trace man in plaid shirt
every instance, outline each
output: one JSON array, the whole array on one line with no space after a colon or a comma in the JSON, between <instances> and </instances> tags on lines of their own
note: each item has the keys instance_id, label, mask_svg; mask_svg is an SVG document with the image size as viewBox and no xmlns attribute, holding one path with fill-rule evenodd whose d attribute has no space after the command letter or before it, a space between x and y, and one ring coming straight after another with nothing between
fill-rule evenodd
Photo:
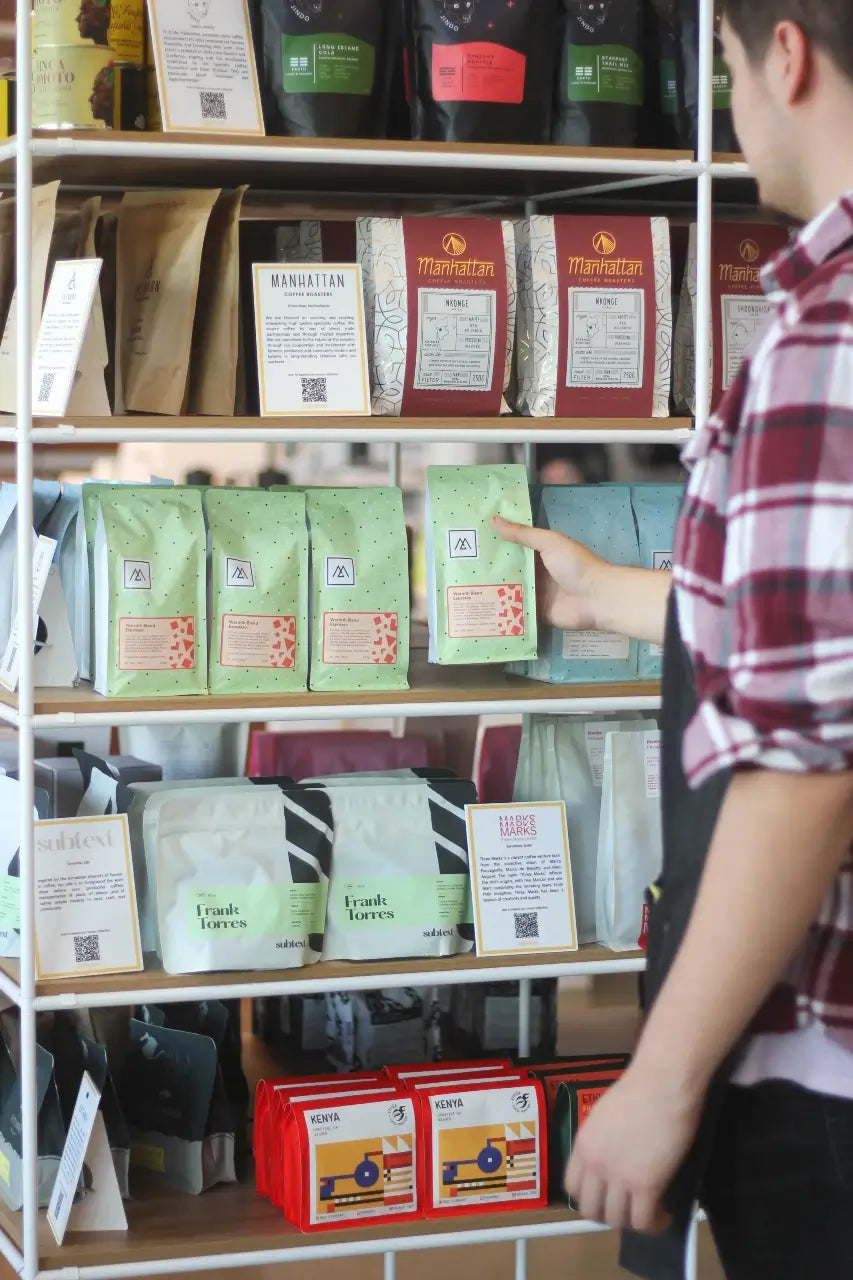
<instances>
[{"instance_id":1,"label":"man in plaid shirt","mask_svg":"<svg viewBox=\"0 0 853 1280\"><path fill-rule=\"evenodd\" d=\"M540 552L544 620L564 629L593 628L661 642L667 614L664 689L664 871L660 906L651 913L650 966L654 1001L634 1062L583 1126L567 1175L567 1186L589 1218L647 1233L664 1231L688 1151L729 1280L849 1280L853 1275L853 516L853 16L849 0L721 0L725 54L732 70L734 122L766 203L807 224L796 242L765 269L762 284L776 311L715 416L685 451L690 480L676 538L674 577L608 565L558 534L496 522L503 535ZM690 860L711 805L713 812L692 880ZM678 722L676 761L666 764L667 740ZM682 1274L679 1263L645 1270L656 1277ZM688 903L681 927L667 895ZM691 709L679 723L669 704L687 700Z\"/></svg>"}]
</instances>

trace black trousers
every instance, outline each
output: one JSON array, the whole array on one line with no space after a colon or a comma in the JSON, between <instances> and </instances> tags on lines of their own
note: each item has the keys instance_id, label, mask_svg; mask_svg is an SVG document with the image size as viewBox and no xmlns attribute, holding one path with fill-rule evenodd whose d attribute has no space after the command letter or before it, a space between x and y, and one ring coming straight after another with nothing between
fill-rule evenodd
<instances>
[{"instance_id":1,"label":"black trousers","mask_svg":"<svg viewBox=\"0 0 853 1280\"><path fill-rule=\"evenodd\" d=\"M770 1082L747 1089L729 1085L704 1186L704 1203L728 1280L853 1280L853 1101L830 1098L781 1082Z\"/></svg>"}]
</instances>

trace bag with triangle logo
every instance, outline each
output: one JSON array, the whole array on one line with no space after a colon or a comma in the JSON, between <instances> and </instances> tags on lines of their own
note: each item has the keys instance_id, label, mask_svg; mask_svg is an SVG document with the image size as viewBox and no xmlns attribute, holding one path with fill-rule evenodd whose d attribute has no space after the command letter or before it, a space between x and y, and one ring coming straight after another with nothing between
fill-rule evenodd
<instances>
[{"instance_id":1,"label":"bag with triangle logo","mask_svg":"<svg viewBox=\"0 0 853 1280\"><path fill-rule=\"evenodd\" d=\"M311 544L311 636L310 689L320 691L407 689L408 685L409 642L409 598L408 545L401 490L390 487L362 488L308 489L306 498Z\"/></svg>"},{"instance_id":2,"label":"bag with triangle logo","mask_svg":"<svg viewBox=\"0 0 853 1280\"><path fill-rule=\"evenodd\" d=\"M641 484L632 486L631 498L638 535L641 567L665 573L672 570L675 529L678 513L685 492L682 484ZM662 673L662 646L641 641L638 652L638 674L640 679L659 679Z\"/></svg>"},{"instance_id":3,"label":"bag with triangle logo","mask_svg":"<svg viewBox=\"0 0 853 1280\"><path fill-rule=\"evenodd\" d=\"M212 694L274 694L304 690L308 682L308 540L304 493L240 489L209 489L203 494L208 536L210 648L209 659L209 689Z\"/></svg>"},{"instance_id":4,"label":"bag with triangle logo","mask_svg":"<svg viewBox=\"0 0 853 1280\"><path fill-rule=\"evenodd\" d=\"M516 464L455 467L431 466L427 473L426 550L429 614L429 662L443 664L518 662L537 657L534 553L500 539L491 521L495 514L528 525L532 523L530 498L525 467Z\"/></svg>"}]
</instances>

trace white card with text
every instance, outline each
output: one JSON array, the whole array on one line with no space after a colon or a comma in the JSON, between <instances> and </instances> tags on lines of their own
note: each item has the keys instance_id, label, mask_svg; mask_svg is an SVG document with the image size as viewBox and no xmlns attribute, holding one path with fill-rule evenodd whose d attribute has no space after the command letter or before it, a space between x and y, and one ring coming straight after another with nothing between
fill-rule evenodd
<instances>
[{"instance_id":1,"label":"white card with text","mask_svg":"<svg viewBox=\"0 0 853 1280\"><path fill-rule=\"evenodd\" d=\"M123 815L44 820L35 823L35 894L36 966L39 979L64 978L141 971L143 965L127 816Z\"/></svg>"},{"instance_id":2,"label":"white card with text","mask_svg":"<svg viewBox=\"0 0 853 1280\"><path fill-rule=\"evenodd\" d=\"M45 303L33 358L32 392L34 416L61 417L67 410L87 334L98 285L102 263L100 259L56 261Z\"/></svg>"},{"instance_id":3,"label":"white card with text","mask_svg":"<svg viewBox=\"0 0 853 1280\"><path fill-rule=\"evenodd\" d=\"M33 546L33 605L34 631L37 626L39 610L49 578L53 559L57 545L55 541L41 535L35 538ZM20 662L20 634L18 614L16 611L7 646L0 660L0 685L13 692L17 688Z\"/></svg>"},{"instance_id":4,"label":"white card with text","mask_svg":"<svg viewBox=\"0 0 853 1280\"><path fill-rule=\"evenodd\" d=\"M577 950L578 946L565 808L564 802L539 802L527 804L475 805L466 807L477 954L481 956L539 954Z\"/></svg>"},{"instance_id":5,"label":"white card with text","mask_svg":"<svg viewBox=\"0 0 853 1280\"><path fill-rule=\"evenodd\" d=\"M247 0L148 0L148 11L164 132L211 132L221 135L264 136L264 127Z\"/></svg>"},{"instance_id":6,"label":"white card with text","mask_svg":"<svg viewBox=\"0 0 853 1280\"><path fill-rule=\"evenodd\" d=\"M107 1231L127 1229L127 1220L121 1198L103 1118L99 1111L101 1094L91 1076L84 1070L47 1212L47 1220L56 1241L61 1247L69 1224L72 1231ZM89 1175L84 1179L85 1193L75 1202L85 1164Z\"/></svg>"},{"instance_id":7,"label":"white card with text","mask_svg":"<svg viewBox=\"0 0 853 1280\"><path fill-rule=\"evenodd\" d=\"M352 264L255 264L253 271L261 416L369 416L371 410L361 268Z\"/></svg>"}]
</instances>

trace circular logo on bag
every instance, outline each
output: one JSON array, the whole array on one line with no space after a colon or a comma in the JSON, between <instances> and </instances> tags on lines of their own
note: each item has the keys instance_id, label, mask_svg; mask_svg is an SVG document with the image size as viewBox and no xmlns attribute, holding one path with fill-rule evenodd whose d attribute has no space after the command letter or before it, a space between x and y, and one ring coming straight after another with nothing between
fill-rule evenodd
<instances>
[{"instance_id":1,"label":"circular logo on bag","mask_svg":"<svg viewBox=\"0 0 853 1280\"><path fill-rule=\"evenodd\" d=\"M518 1091L511 1096L511 1104L514 1110L519 1114L531 1111L531 1097L528 1092Z\"/></svg>"},{"instance_id":2,"label":"circular logo on bag","mask_svg":"<svg viewBox=\"0 0 853 1280\"><path fill-rule=\"evenodd\" d=\"M616 237L612 233L602 230L597 233L593 238L593 246L596 252L603 256L610 256L615 252L617 245Z\"/></svg>"},{"instance_id":3,"label":"circular logo on bag","mask_svg":"<svg viewBox=\"0 0 853 1280\"><path fill-rule=\"evenodd\" d=\"M408 1112L406 1106L402 1104L395 1104L390 1107L388 1111L388 1118L391 1124L400 1127L406 1123L408 1118Z\"/></svg>"},{"instance_id":4,"label":"circular logo on bag","mask_svg":"<svg viewBox=\"0 0 853 1280\"><path fill-rule=\"evenodd\" d=\"M593 33L604 25L607 20L612 0L575 0L573 7L575 17L583 29L589 33Z\"/></svg>"},{"instance_id":5,"label":"circular logo on bag","mask_svg":"<svg viewBox=\"0 0 853 1280\"><path fill-rule=\"evenodd\" d=\"M751 264L757 261L760 255L760 248L754 240L748 238L743 240L740 246L740 255L744 262Z\"/></svg>"},{"instance_id":6,"label":"circular logo on bag","mask_svg":"<svg viewBox=\"0 0 853 1280\"><path fill-rule=\"evenodd\" d=\"M442 245L445 252L452 257L459 257L465 254L467 247L467 241L462 235L458 233L451 232L443 237Z\"/></svg>"}]
</instances>

